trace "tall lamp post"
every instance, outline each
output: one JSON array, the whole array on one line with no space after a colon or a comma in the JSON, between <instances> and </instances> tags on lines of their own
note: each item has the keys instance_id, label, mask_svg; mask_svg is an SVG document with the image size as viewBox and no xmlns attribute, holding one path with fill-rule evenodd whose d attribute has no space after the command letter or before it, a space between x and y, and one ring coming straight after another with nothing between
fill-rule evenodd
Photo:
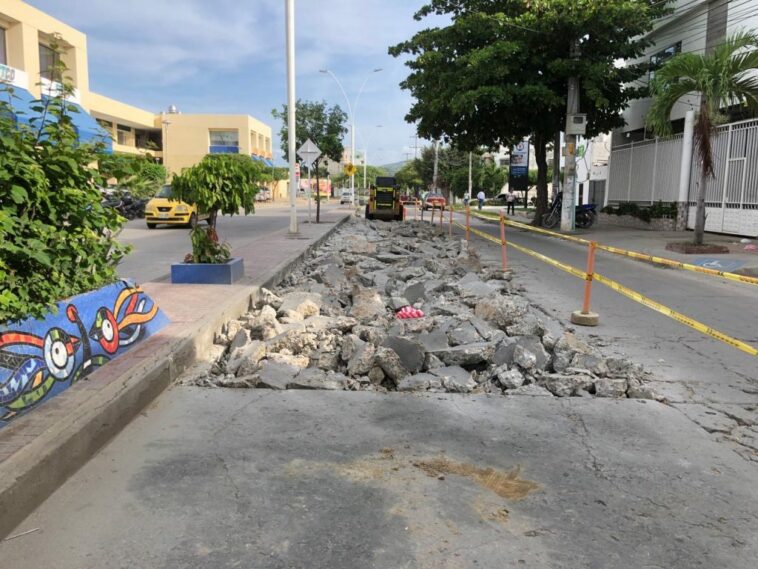
<instances>
[{"instance_id":1,"label":"tall lamp post","mask_svg":"<svg viewBox=\"0 0 758 569\"><path fill-rule=\"evenodd\" d=\"M298 228L296 201L297 186L296 165L297 161L296 150L296 102L295 79L295 5L294 0L286 0L286 41L288 96L288 147L290 198L290 217L289 234L297 234Z\"/></svg>"},{"instance_id":2,"label":"tall lamp post","mask_svg":"<svg viewBox=\"0 0 758 569\"><path fill-rule=\"evenodd\" d=\"M168 135L168 126L172 123L167 120L162 120L162 124L164 127L164 131L165 133L163 137L163 145L162 143L163 148L162 153L163 151L163 166L168 170L167 165L166 167L167 159Z\"/></svg>"},{"instance_id":3,"label":"tall lamp post","mask_svg":"<svg viewBox=\"0 0 758 569\"><path fill-rule=\"evenodd\" d=\"M354 106L352 105L346 91L337 77L330 69L321 69L320 73L328 74L333 78L339 87L347 103L351 124L351 164L355 165L355 112L361 95L371 75L369 74L365 79L356 97ZM355 206L355 175L351 173L351 187L352 205ZM374 68L371 73L377 73L382 71L382 68Z\"/></svg>"}]
</instances>

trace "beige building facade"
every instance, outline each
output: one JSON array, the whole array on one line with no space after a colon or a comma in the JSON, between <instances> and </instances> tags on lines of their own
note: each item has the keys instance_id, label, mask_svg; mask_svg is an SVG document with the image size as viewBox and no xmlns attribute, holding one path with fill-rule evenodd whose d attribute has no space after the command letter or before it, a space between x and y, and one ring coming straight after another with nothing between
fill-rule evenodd
<instances>
[{"instance_id":1,"label":"beige building facade","mask_svg":"<svg viewBox=\"0 0 758 569\"><path fill-rule=\"evenodd\" d=\"M195 164L209 153L241 153L272 167L272 131L270 126L248 115L190 114L145 110L94 92L90 91L86 35L20 0L1 0L0 5L0 93L12 89L14 110L21 121L30 114L29 107L32 100L56 93L60 87L53 71L59 59L67 67L66 77L74 87L70 102L81 108L72 116L82 141L101 140L114 152L149 155L164 163L172 174ZM57 43L58 50L51 49Z\"/></svg>"}]
</instances>

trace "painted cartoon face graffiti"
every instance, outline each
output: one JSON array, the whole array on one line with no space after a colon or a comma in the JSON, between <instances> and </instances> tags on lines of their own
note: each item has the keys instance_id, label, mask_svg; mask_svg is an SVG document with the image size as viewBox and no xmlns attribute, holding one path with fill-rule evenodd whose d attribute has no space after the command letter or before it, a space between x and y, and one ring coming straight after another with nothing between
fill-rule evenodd
<instances>
[{"instance_id":1,"label":"painted cartoon face graffiti","mask_svg":"<svg viewBox=\"0 0 758 569\"><path fill-rule=\"evenodd\" d=\"M43 321L25 321L18 330L0 331L0 426L15 416L35 406L45 399L58 393L116 357L141 339L161 328L167 321L156 305L139 288L120 283L87 295L82 295L59 307L65 309ZM93 323L89 329L84 325L85 320ZM110 301L107 306L102 305L102 301Z\"/></svg>"}]
</instances>

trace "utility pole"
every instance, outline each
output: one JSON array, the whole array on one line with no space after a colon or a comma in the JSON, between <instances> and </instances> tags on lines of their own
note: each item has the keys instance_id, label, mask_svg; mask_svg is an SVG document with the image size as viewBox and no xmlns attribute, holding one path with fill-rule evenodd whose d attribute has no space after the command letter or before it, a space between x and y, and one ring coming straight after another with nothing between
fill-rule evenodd
<instances>
[{"instance_id":1,"label":"utility pole","mask_svg":"<svg viewBox=\"0 0 758 569\"><path fill-rule=\"evenodd\" d=\"M289 234L298 234L298 227L296 203L297 184L296 171L296 103L295 80L295 7L294 0L286 0L286 26L288 101L288 148L290 195L290 215Z\"/></svg>"},{"instance_id":2,"label":"utility pole","mask_svg":"<svg viewBox=\"0 0 758 569\"><path fill-rule=\"evenodd\" d=\"M439 152L439 140L435 140L434 149L434 162L432 190L434 192L436 192L438 184L438 174Z\"/></svg>"},{"instance_id":3,"label":"utility pole","mask_svg":"<svg viewBox=\"0 0 758 569\"><path fill-rule=\"evenodd\" d=\"M468 184L468 193L466 201L464 205L468 205L469 201L472 197L473 185L473 176L472 178L473 170L473 154L471 151L469 154L469 161Z\"/></svg>"},{"instance_id":4,"label":"utility pole","mask_svg":"<svg viewBox=\"0 0 758 569\"><path fill-rule=\"evenodd\" d=\"M414 140L414 144L411 148L415 149L414 150L414 159L418 159L418 147L419 149L418 142L418 136L417 134L413 136L410 138Z\"/></svg>"},{"instance_id":5,"label":"utility pole","mask_svg":"<svg viewBox=\"0 0 758 569\"><path fill-rule=\"evenodd\" d=\"M566 158L565 167L564 185L562 199L561 224L561 231L573 232L575 228L575 202L576 166L576 152L577 134L568 134L573 131L572 118L579 112L580 104L580 79L575 75L570 77L568 83L565 154ZM572 59L579 59L579 44L576 40L571 44L570 55Z\"/></svg>"}]
</instances>

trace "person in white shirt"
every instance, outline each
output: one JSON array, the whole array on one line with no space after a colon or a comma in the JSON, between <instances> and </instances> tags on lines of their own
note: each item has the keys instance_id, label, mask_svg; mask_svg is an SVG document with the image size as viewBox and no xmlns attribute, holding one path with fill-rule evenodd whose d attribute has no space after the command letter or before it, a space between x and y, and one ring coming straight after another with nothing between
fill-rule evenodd
<instances>
[{"instance_id":1,"label":"person in white shirt","mask_svg":"<svg viewBox=\"0 0 758 569\"><path fill-rule=\"evenodd\" d=\"M511 214L515 215L515 210L516 196L513 190L509 188L506 198L507 210L507 214Z\"/></svg>"},{"instance_id":2,"label":"person in white shirt","mask_svg":"<svg viewBox=\"0 0 758 569\"><path fill-rule=\"evenodd\" d=\"M477 195L478 205L478 209L481 211L483 207L486 196L484 192L480 190L478 194Z\"/></svg>"}]
</instances>

